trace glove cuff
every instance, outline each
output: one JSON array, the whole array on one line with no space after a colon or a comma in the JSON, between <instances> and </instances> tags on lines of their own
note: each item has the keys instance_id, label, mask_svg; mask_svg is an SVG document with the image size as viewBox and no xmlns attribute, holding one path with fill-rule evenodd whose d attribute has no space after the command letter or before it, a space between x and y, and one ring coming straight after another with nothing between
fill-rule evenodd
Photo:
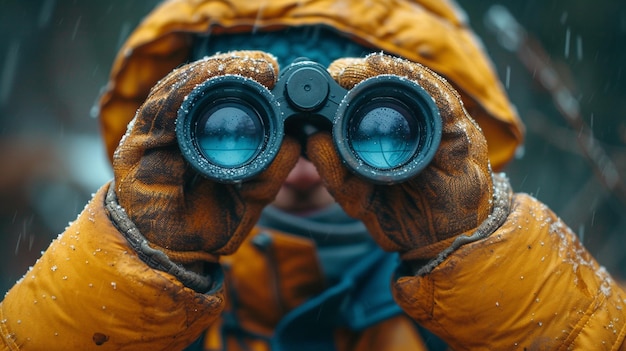
<instances>
[{"instance_id":1,"label":"glove cuff","mask_svg":"<svg viewBox=\"0 0 626 351\"><path fill-rule=\"evenodd\" d=\"M512 199L512 190L507 177L502 173L492 174L493 186L493 206L490 214L478 227L472 230L454 237L414 250L409 251L401 254L401 259L410 264L417 276L427 274L442 262L453 252L463 245L480 240L489 236L494 232L504 223L510 212Z\"/></svg>"},{"instance_id":2,"label":"glove cuff","mask_svg":"<svg viewBox=\"0 0 626 351\"><path fill-rule=\"evenodd\" d=\"M211 254L205 253L191 252L191 253L168 250L158 247L152 247L138 229L128 216L126 212L119 203L114 189L115 187L113 181L109 186L105 199L105 207L111 220L114 225L122 234L141 260L145 262L151 268L165 272L174 276L185 286L199 292L203 293L209 291L213 284L213 280L210 274L203 275L187 269L181 265L204 261L217 265ZM172 259L180 263L175 263Z\"/></svg>"}]
</instances>

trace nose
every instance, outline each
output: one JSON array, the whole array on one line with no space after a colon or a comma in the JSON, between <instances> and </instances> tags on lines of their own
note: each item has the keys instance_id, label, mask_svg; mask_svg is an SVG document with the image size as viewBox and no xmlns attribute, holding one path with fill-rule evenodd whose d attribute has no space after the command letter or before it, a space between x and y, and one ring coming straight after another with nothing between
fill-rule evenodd
<instances>
[{"instance_id":1,"label":"nose","mask_svg":"<svg viewBox=\"0 0 626 351\"><path fill-rule=\"evenodd\" d=\"M313 188L321 183L321 178L315 167L313 163L302 157L300 157L298 161L294 167L288 175L285 181L285 185L300 191L304 191Z\"/></svg>"}]
</instances>

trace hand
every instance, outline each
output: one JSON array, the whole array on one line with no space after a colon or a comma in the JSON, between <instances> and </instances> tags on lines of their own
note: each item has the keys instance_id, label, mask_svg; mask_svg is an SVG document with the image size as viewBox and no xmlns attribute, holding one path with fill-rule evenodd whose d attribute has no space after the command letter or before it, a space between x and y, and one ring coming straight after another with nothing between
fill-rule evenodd
<instances>
[{"instance_id":1,"label":"hand","mask_svg":"<svg viewBox=\"0 0 626 351\"><path fill-rule=\"evenodd\" d=\"M273 87L279 67L273 57L260 52L234 52L215 56L189 64L175 70L155 85L147 99L140 109L115 153L113 163L116 192L120 204L151 246L165 252L173 261L187 263L201 257L216 261L218 255L231 254L236 250L257 221L263 207L273 200L283 181L298 159L300 152L299 143L287 136L273 164L255 179L237 185L226 185L213 182L198 175L186 162L180 152L176 138L175 123L178 109L187 95L199 84L214 76L228 74L238 74L253 79L269 88Z\"/></svg>"},{"instance_id":2,"label":"hand","mask_svg":"<svg viewBox=\"0 0 626 351\"><path fill-rule=\"evenodd\" d=\"M441 115L443 127L442 138L438 151L429 166L414 178L401 184L387 186L371 184L351 173L343 165L334 148L331 137L328 133L320 133L310 137L307 146L307 155L318 169L329 191L348 214L363 221L374 238L384 250L400 252L404 260L420 260L432 258L451 244L455 237L464 233L468 234L485 220L491 211L493 193L492 176L487 154L487 143L479 127L464 109L460 96L445 80L421 65L382 54L373 54L364 59L342 59L335 62L328 68L334 79L346 89L350 89L363 80L380 74L391 74L406 77L420 84L435 100Z\"/></svg>"}]
</instances>

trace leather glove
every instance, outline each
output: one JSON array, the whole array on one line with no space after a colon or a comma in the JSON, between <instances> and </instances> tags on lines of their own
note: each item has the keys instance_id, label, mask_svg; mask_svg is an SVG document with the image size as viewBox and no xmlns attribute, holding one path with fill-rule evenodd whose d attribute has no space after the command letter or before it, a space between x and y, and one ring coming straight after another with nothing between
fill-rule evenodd
<instances>
[{"instance_id":1,"label":"leather glove","mask_svg":"<svg viewBox=\"0 0 626 351\"><path fill-rule=\"evenodd\" d=\"M274 86L278 70L276 60L268 54L251 51L241 51L213 56L176 69L154 86L145 102L138 111L126 134L115 153L113 163L115 182L115 190L119 203L151 247L166 253L168 257L176 263L187 264L197 261L217 261L217 256L233 253L256 223L263 207L274 199L289 171L293 168L300 154L300 144L293 139L286 137L276 158L270 167L253 180L234 185L219 184L202 177L187 164L181 153L176 139L175 124L178 110L187 95L199 84L214 76L229 74L237 74L253 79L269 88Z\"/></svg>"},{"instance_id":2,"label":"leather glove","mask_svg":"<svg viewBox=\"0 0 626 351\"><path fill-rule=\"evenodd\" d=\"M392 74L405 77L418 83L434 98L441 114L443 131L440 145L433 160L426 169L409 181L394 185L377 185L369 183L348 171L335 150L329 133L320 133L310 137L307 144L307 156L315 164L329 191L349 215L362 220L379 245L385 250L399 252L403 260L425 260L433 258L450 245L459 234L469 234L487 218L491 211L493 194L492 175L487 154L487 143L479 127L464 109L460 96L443 78L419 64L381 54L373 54L363 59L341 59L330 65L329 70L334 79L344 88L350 89L363 80L380 74Z\"/></svg>"}]
</instances>

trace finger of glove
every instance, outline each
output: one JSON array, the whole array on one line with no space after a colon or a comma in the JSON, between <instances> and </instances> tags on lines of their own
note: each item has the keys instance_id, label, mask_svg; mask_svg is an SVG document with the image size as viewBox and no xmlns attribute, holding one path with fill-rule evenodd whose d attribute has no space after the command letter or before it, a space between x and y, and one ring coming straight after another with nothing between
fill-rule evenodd
<instances>
[{"instance_id":1,"label":"finger of glove","mask_svg":"<svg viewBox=\"0 0 626 351\"><path fill-rule=\"evenodd\" d=\"M394 226L391 230L385 231L384 224L379 221L378 216L382 210L390 207L388 203L383 205L385 199L380 199L380 193L389 194L390 199L399 193L399 185L388 187L377 186L366 181L351 173L343 164L335 148L330 134L326 132L320 132L309 137L307 144L307 155L317 168L328 190L335 199L349 215L360 220L365 224L375 241L384 249L388 251L404 251L406 240L401 240L393 236L394 232L398 231L398 222L393 220ZM392 208L392 214L387 218L392 218L398 215L398 208Z\"/></svg>"},{"instance_id":2,"label":"finger of glove","mask_svg":"<svg viewBox=\"0 0 626 351\"><path fill-rule=\"evenodd\" d=\"M329 73L333 79L346 89L351 89L359 82L373 76L368 74L365 70L359 70L358 67L363 67L365 64L365 58L341 58L334 61L329 65L328 70ZM346 69L352 72L345 75L344 79L344 72Z\"/></svg>"},{"instance_id":3,"label":"finger of glove","mask_svg":"<svg viewBox=\"0 0 626 351\"><path fill-rule=\"evenodd\" d=\"M178 110L187 95L199 84L213 77L228 74L235 74L248 77L268 87L275 85L276 73L275 58L260 52L236 52L229 55L225 54L200 60L176 69L154 86L150 94L138 111L116 151L113 163L116 177L118 181L129 173L133 173L133 178L151 183L168 184L180 184L184 170L184 162L176 144L175 126Z\"/></svg>"},{"instance_id":4,"label":"finger of glove","mask_svg":"<svg viewBox=\"0 0 626 351\"><path fill-rule=\"evenodd\" d=\"M244 182L240 185L240 195L249 203L255 203L264 206L269 202L273 201L286 178L295 165L301 153L301 147L299 142L294 138L289 136L285 136L280 149L275 158L267 169L251 180Z\"/></svg>"},{"instance_id":5,"label":"finger of glove","mask_svg":"<svg viewBox=\"0 0 626 351\"><path fill-rule=\"evenodd\" d=\"M286 137L276 157L269 167L255 178L240 184L227 185L221 184L207 184L207 186L195 188L194 196L200 197L207 196L214 196L217 190L222 196L215 200L215 204L211 207L214 213L220 213L219 218L209 219L204 219L200 225L207 227L209 222L213 222L211 226L209 235L204 235L210 243L204 249L219 255L228 255L234 253L257 222L264 206L271 202L275 197L287 176L300 157L300 143L291 137Z\"/></svg>"},{"instance_id":6,"label":"finger of glove","mask_svg":"<svg viewBox=\"0 0 626 351\"><path fill-rule=\"evenodd\" d=\"M352 173L344 166L340 157L336 151L331 136L328 132L319 132L309 137L307 141L307 156L311 162L315 165L328 191L349 215L358 218L367 210L368 204L367 200L372 190L373 185L366 182L356 176Z\"/></svg>"},{"instance_id":7,"label":"finger of glove","mask_svg":"<svg viewBox=\"0 0 626 351\"><path fill-rule=\"evenodd\" d=\"M343 87L347 89L351 89L363 80L380 75L395 75L408 78L414 80L422 79L422 75L428 70L427 74L432 74L432 71L419 64L399 58L380 53L376 53L363 58L342 58L332 62L328 69L332 77Z\"/></svg>"},{"instance_id":8,"label":"finger of glove","mask_svg":"<svg viewBox=\"0 0 626 351\"><path fill-rule=\"evenodd\" d=\"M234 57L240 59L241 63L245 65L243 69L253 67L255 66L247 66L245 62L248 60L252 60L264 62L268 62L272 67L274 72L274 76L277 76L279 71L279 65L276 57L271 54L262 51L248 50L240 50L223 53L221 53L211 56L211 58L221 60L219 59L224 59L229 60ZM261 81L265 78L261 77L260 76L260 80L256 80L260 83L271 89L274 85L275 82L273 77L268 76L265 82ZM251 76L245 75L251 78L256 78ZM230 73L233 74L239 74L237 73Z\"/></svg>"}]
</instances>

